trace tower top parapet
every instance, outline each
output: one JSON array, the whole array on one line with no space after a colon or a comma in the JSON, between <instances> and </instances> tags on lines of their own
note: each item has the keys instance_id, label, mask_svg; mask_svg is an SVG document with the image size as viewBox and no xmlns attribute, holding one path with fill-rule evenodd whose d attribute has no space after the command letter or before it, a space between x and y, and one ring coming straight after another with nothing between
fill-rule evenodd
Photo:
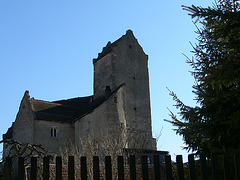
<instances>
[{"instance_id":1,"label":"tower top parapet","mask_svg":"<svg viewBox=\"0 0 240 180\"><path fill-rule=\"evenodd\" d=\"M113 51L114 47L116 47L119 43L120 42L121 42L123 38L128 37L132 37L136 39L134 36L133 31L129 29L129 30L126 31L126 34L121 37L117 40L112 43L111 41L108 41L107 45L104 47L103 48L101 53L98 53L98 57L93 59L93 64L103 57L109 53L111 53Z\"/></svg>"}]
</instances>

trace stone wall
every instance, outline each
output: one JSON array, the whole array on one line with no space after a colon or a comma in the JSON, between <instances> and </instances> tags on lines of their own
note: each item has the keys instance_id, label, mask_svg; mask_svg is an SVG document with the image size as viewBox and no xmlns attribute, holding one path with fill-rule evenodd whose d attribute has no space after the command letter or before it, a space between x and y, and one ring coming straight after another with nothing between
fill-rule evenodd
<instances>
[{"instance_id":1,"label":"stone wall","mask_svg":"<svg viewBox=\"0 0 240 180\"><path fill-rule=\"evenodd\" d=\"M108 98L105 102L88 114L77 120L74 125L75 127L75 144L79 146L80 146L80 140L84 140L85 139L89 137L87 136L93 136L91 137L97 136L103 133L107 133L111 131L111 130L120 129L120 121L118 112L118 104L116 100L118 99L118 94L116 93ZM111 136L115 136L113 135L108 135Z\"/></svg>"},{"instance_id":2,"label":"stone wall","mask_svg":"<svg viewBox=\"0 0 240 180\"><path fill-rule=\"evenodd\" d=\"M34 118L30 101L29 91L26 91L20 105L19 110L14 123L13 124L13 139L17 140L24 143L33 143L34 124L33 120Z\"/></svg>"},{"instance_id":3,"label":"stone wall","mask_svg":"<svg viewBox=\"0 0 240 180\"><path fill-rule=\"evenodd\" d=\"M96 99L100 97L105 95L105 91L107 85L108 86L113 90L117 88L115 84L114 85L113 68L112 54L110 53L108 54L95 63L94 64L94 98Z\"/></svg>"},{"instance_id":4,"label":"stone wall","mask_svg":"<svg viewBox=\"0 0 240 180\"><path fill-rule=\"evenodd\" d=\"M127 31L126 35L125 35L111 45L112 44L108 45L105 49L113 48L110 52L96 61L94 61L94 97L96 98L104 94L104 90L103 90L106 86L110 86L111 90L114 91L123 84L125 84L125 90L123 96L123 102L122 106L124 113L124 118L126 123L126 127L128 131L128 137L131 137L132 141L137 141L140 139L144 139L150 141L152 140L152 133L150 99L149 85L148 64L148 56L146 55L131 31ZM150 149L155 148L152 142L146 146L140 148ZM137 148L133 144L130 148ZM135 140L134 137L138 137ZM104 55L104 48L103 53Z\"/></svg>"},{"instance_id":5,"label":"stone wall","mask_svg":"<svg viewBox=\"0 0 240 180\"><path fill-rule=\"evenodd\" d=\"M94 63L94 100L104 96L106 87L110 88L110 97L106 97L106 101L96 108L91 112L76 120L73 124L60 122L40 120L35 119L28 91L24 95L15 121L13 124L13 139L23 142L41 144L47 149L49 153L59 153L59 149L68 143L73 142L79 146L81 140L92 134L97 135L101 132L108 132L115 129L121 131L123 140L129 142L123 147L135 149L156 149L156 145L153 143L152 134L150 99L149 86L148 63L148 56L146 55L130 29L126 34L112 44L108 42L108 45L103 52ZM57 132L57 137L51 137L51 128L55 128ZM118 133L114 133L109 135L111 137Z\"/></svg>"},{"instance_id":6,"label":"stone wall","mask_svg":"<svg viewBox=\"0 0 240 180\"><path fill-rule=\"evenodd\" d=\"M49 167L50 176L49 179L53 179L52 180L56 178L56 166L51 164ZM68 180L68 165L63 165L62 168L62 180ZM76 180L80 180L81 173L80 166L76 165L74 166L75 178ZM155 179L154 174L154 167L152 166L148 166L148 170L149 180L153 180ZM106 167L103 166L99 167L99 176L100 180L104 180L105 178L105 168ZM130 168L129 166L125 166L124 169L125 174L124 177L125 180L130 180ZM136 169L136 178L138 179L142 179L142 168L141 166L137 166ZM161 178L162 180L166 180L166 174L165 169L161 166L160 165ZM117 173L117 167L112 167L112 175L113 179L117 179L118 174ZM39 180L43 180L42 173L43 172L42 170L43 168L41 167L39 172L38 173L38 178ZM88 174L88 178L91 179L93 178L93 175Z\"/></svg>"},{"instance_id":7,"label":"stone wall","mask_svg":"<svg viewBox=\"0 0 240 180\"><path fill-rule=\"evenodd\" d=\"M67 144L72 142L73 140L74 134L74 130L72 125L67 123L56 122L52 121L36 120L34 120L34 125L35 129L34 136L34 142L38 144L40 144L47 150L49 154L55 154L55 153L59 154L60 148L64 148ZM56 137L51 137L51 128L56 128L57 132Z\"/></svg>"}]
</instances>

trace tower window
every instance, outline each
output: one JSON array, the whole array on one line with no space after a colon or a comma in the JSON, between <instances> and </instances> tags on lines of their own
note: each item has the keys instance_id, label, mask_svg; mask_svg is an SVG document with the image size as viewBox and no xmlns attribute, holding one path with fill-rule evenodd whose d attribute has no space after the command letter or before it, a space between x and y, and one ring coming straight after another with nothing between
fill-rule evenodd
<instances>
[{"instance_id":1,"label":"tower window","mask_svg":"<svg viewBox=\"0 0 240 180\"><path fill-rule=\"evenodd\" d=\"M111 90L110 86L106 86L105 93L105 97L108 98L111 94Z\"/></svg>"},{"instance_id":2,"label":"tower window","mask_svg":"<svg viewBox=\"0 0 240 180\"><path fill-rule=\"evenodd\" d=\"M124 124L122 123L120 123L120 127L123 128L124 128Z\"/></svg>"},{"instance_id":3,"label":"tower window","mask_svg":"<svg viewBox=\"0 0 240 180\"><path fill-rule=\"evenodd\" d=\"M57 136L57 131L56 127L52 127L51 130L51 137L56 138Z\"/></svg>"},{"instance_id":4,"label":"tower window","mask_svg":"<svg viewBox=\"0 0 240 180\"><path fill-rule=\"evenodd\" d=\"M117 97L114 97L113 101L115 102L113 103L117 103Z\"/></svg>"},{"instance_id":5,"label":"tower window","mask_svg":"<svg viewBox=\"0 0 240 180\"><path fill-rule=\"evenodd\" d=\"M90 122L88 120L87 125L87 132L91 131L90 130Z\"/></svg>"}]
</instances>

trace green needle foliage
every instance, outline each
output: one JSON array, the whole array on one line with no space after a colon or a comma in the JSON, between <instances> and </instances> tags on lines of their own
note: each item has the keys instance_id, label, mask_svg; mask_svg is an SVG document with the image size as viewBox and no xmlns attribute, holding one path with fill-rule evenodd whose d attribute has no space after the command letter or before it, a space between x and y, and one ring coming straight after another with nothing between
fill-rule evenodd
<instances>
[{"instance_id":1,"label":"green needle foliage","mask_svg":"<svg viewBox=\"0 0 240 180\"><path fill-rule=\"evenodd\" d=\"M187 63L189 63L193 70L191 73L195 79L195 83L193 86L193 92L195 93L198 106L194 107L190 107L186 105L177 97L175 93L170 91L170 94L176 103L175 107L179 108L180 120L170 111L171 120L165 120L176 126L176 133L182 136L187 146L185 149L194 151L198 154L203 153L207 155L211 153L233 153L240 150L240 10L240 3L236 0L219 0L214 3L213 7L209 7L205 8L192 5L191 7L183 6L183 9L188 11L190 16L197 19L196 22L201 23L201 28L197 28L197 44L193 46L194 59L187 58Z\"/></svg>"}]
</instances>

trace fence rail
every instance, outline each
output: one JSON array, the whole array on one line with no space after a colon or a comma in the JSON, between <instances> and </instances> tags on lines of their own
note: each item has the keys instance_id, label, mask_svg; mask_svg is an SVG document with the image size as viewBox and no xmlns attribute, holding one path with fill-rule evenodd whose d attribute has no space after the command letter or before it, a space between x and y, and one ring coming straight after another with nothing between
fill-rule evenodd
<instances>
[{"instance_id":1,"label":"fence rail","mask_svg":"<svg viewBox=\"0 0 240 180\"><path fill-rule=\"evenodd\" d=\"M183 163L182 156L177 154L176 158L176 162L173 162L170 155L165 155L165 162L160 162L158 154L153 156L153 164L148 164L148 156L145 155L141 156L140 172L137 168L140 166L136 164L136 157L132 154L129 159L129 180L137 180L137 173L141 173L141 179L146 180L154 179L157 180L172 180L174 179L185 180L187 175L187 179L194 180L199 179L206 180L211 179L215 180L222 179L229 180L233 179L240 180L240 167L239 154L231 157L225 154L220 156L212 155L211 159L206 159L206 157L201 154L200 159L196 160L193 154L189 154L187 163ZM113 179L113 171L112 158L109 156L105 156L105 159L103 169L105 177L101 177L100 174L101 168L99 164L99 156L94 156L92 160L93 178L95 180L105 179L109 180ZM50 177L50 170L49 157L44 157L43 161L42 180L56 179L59 180L63 179L62 165L62 161L61 157L56 157L55 164L54 177ZM117 156L117 178L120 180L126 179L126 167L124 164L124 156ZM80 170L78 175L77 173L77 179L88 180L87 157L80 157ZM74 180L76 176L74 161L74 156L68 156L67 175L67 180ZM7 157L5 162L4 171L4 176L6 180L12 180L12 157ZM24 162L24 158L20 157L19 156L17 168L18 180L26 180L26 176ZM30 179L37 180L38 168L37 157L31 157Z\"/></svg>"}]
</instances>

